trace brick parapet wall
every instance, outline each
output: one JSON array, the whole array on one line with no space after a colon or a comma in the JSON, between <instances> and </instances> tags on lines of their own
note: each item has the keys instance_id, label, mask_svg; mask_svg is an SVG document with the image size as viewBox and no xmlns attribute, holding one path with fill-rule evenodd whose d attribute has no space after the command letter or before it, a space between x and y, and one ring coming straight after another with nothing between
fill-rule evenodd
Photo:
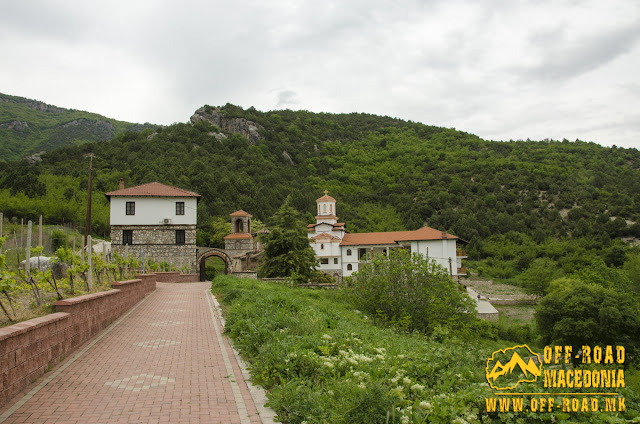
<instances>
[{"instance_id":1,"label":"brick parapet wall","mask_svg":"<svg viewBox=\"0 0 640 424\"><path fill-rule=\"evenodd\" d=\"M102 330L155 289L156 283L155 274L146 274L137 279L113 283L115 289L62 300L55 302L56 313L26 321L0 329L0 406L5 404L85 342Z\"/></svg>"},{"instance_id":2,"label":"brick parapet wall","mask_svg":"<svg viewBox=\"0 0 640 424\"><path fill-rule=\"evenodd\" d=\"M199 274L182 274L176 271L172 271L170 272L155 272L157 282L174 283L199 282Z\"/></svg>"}]
</instances>

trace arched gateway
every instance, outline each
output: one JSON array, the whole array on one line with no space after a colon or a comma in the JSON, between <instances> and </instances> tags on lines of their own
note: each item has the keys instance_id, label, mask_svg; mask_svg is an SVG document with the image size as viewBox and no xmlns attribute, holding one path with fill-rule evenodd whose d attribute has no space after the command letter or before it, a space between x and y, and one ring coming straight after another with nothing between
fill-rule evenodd
<instances>
[{"instance_id":1,"label":"arched gateway","mask_svg":"<svg viewBox=\"0 0 640 424\"><path fill-rule=\"evenodd\" d=\"M225 263L225 274L229 274L231 271L231 266L232 262L231 258L224 250L215 248L203 247L197 247L197 263L200 277L200 281L206 281L206 259L210 257L215 256L221 258Z\"/></svg>"}]
</instances>

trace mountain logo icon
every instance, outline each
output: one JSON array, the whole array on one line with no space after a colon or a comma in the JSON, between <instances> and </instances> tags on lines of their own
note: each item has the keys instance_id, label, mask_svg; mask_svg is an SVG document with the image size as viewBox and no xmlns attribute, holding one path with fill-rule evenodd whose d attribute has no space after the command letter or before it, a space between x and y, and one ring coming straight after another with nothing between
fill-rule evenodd
<instances>
[{"instance_id":1,"label":"mountain logo icon","mask_svg":"<svg viewBox=\"0 0 640 424\"><path fill-rule=\"evenodd\" d=\"M492 389L505 390L512 389L522 382L534 382L541 376L542 372L540 357L535 353L526 345L519 345L512 347L495 351L487 362L486 370L486 378Z\"/></svg>"}]
</instances>

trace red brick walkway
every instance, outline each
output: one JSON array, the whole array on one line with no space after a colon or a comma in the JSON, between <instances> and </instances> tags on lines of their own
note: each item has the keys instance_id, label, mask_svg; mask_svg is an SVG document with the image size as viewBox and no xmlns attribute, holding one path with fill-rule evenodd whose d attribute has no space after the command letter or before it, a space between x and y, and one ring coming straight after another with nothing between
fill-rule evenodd
<instances>
[{"instance_id":1,"label":"red brick walkway","mask_svg":"<svg viewBox=\"0 0 640 424\"><path fill-rule=\"evenodd\" d=\"M221 336L222 327L208 290L210 283L158 284L157 290L94 339L78 349L73 355L29 388L27 396L19 396L0 411L0 423L69 423L250 423L273 422L260 404L256 406L233 353L225 337ZM263 420L258 413L259 408L263 413Z\"/></svg>"}]
</instances>

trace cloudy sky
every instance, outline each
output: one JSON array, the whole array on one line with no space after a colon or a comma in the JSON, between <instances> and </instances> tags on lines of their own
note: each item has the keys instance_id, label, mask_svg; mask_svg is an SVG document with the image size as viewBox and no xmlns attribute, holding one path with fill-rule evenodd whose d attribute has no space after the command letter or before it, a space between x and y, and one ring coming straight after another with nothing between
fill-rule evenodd
<instances>
[{"instance_id":1,"label":"cloudy sky","mask_svg":"<svg viewBox=\"0 0 640 424\"><path fill-rule=\"evenodd\" d=\"M1 2L0 7L0 89L2 93L37 99L59 106L90 111L121 120L165 124L186 121L199 106L231 103L260 110L303 109L318 112L366 112L463 130L491 140L563 138L640 148L640 2L636 0L346 0L341 2L301 0L235 1L196 1L111 0L107 2L45 0Z\"/></svg>"}]
</instances>

